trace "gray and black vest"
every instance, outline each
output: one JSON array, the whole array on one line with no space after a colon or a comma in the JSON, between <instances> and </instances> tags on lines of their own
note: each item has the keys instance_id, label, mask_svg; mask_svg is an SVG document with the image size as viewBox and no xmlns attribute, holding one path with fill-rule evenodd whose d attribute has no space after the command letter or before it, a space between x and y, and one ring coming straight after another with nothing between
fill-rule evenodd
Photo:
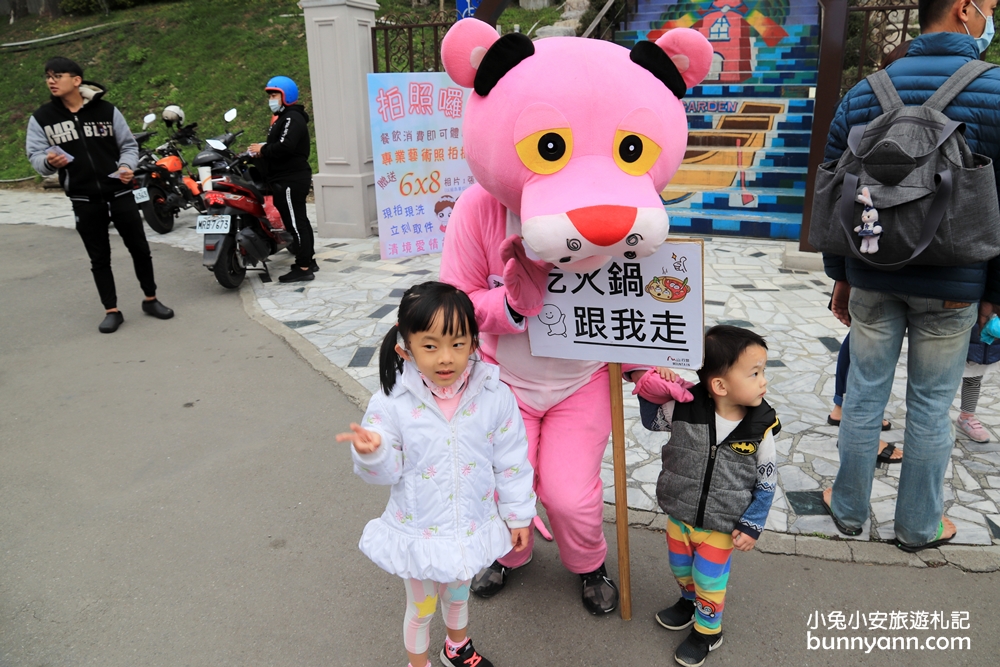
<instances>
[{"instance_id":1,"label":"gray and black vest","mask_svg":"<svg viewBox=\"0 0 1000 667\"><path fill-rule=\"evenodd\" d=\"M756 451L769 430L775 437L781 429L774 409L764 401L760 406L749 408L746 416L725 440L717 443L715 424L716 415L714 401L704 386L700 383L691 389L694 399L690 403L675 403L671 425L671 438L662 450L662 469L657 482L657 499L661 508L673 518L695 527L731 533L752 502L752 494L758 478Z\"/></svg>"}]
</instances>

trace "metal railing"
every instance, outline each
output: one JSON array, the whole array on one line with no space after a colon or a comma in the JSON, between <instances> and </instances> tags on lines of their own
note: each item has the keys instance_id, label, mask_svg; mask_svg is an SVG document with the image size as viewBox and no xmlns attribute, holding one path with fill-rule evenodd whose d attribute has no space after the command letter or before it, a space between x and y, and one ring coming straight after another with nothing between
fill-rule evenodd
<instances>
[{"instance_id":1,"label":"metal railing","mask_svg":"<svg viewBox=\"0 0 1000 667\"><path fill-rule=\"evenodd\" d=\"M443 71L441 60L441 42L448 29L454 24L455 12L446 12L432 14L430 22L417 22L423 19L408 14L383 16L376 20L376 25L371 28L373 67L375 73L394 72L414 72Z\"/></svg>"},{"instance_id":2,"label":"metal railing","mask_svg":"<svg viewBox=\"0 0 1000 667\"><path fill-rule=\"evenodd\" d=\"M919 34L918 4L902 4L897 0L859 0L859 4L847 7L847 39L845 45L846 56L840 90L842 95L861 80L881 67L883 59L897 47Z\"/></svg>"}]
</instances>

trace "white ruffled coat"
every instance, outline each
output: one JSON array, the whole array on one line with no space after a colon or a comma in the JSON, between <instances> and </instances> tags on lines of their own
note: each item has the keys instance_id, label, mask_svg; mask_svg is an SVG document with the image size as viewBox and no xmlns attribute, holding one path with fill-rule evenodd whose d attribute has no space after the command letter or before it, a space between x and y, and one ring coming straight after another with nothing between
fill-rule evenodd
<instances>
[{"instance_id":1,"label":"white ruffled coat","mask_svg":"<svg viewBox=\"0 0 1000 667\"><path fill-rule=\"evenodd\" d=\"M527 458L526 431L513 392L499 380L498 366L471 359L472 368L466 389L450 422L446 420L413 364L406 362L390 397L379 390L370 401L362 426L380 434L382 441L376 452L364 456L352 448L355 473L369 483L392 485L389 502L382 516L367 523L358 548L382 569L405 578L427 579L444 583L468 579L512 549L509 528L527 527L536 513L533 489L533 470Z\"/></svg>"}]
</instances>

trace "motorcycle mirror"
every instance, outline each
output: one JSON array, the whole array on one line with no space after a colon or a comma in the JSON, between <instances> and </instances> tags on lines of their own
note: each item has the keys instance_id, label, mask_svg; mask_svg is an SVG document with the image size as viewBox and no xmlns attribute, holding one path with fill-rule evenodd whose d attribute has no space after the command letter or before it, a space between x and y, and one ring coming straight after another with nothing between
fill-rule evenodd
<instances>
[{"instance_id":1,"label":"motorcycle mirror","mask_svg":"<svg viewBox=\"0 0 1000 667\"><path fill-rule=\"evenodd\" d=\"M156 121L156 114L151 113L144 116L143 121L143 125L142 129L144 130L151 124Z\"/></svg>"},{"instance_id":2,"label":"motorcycle mirror","mask_svg":"<svg viewBox=\"0 0 1000 667\"><path fill-rule=\"evenodd\" d=\"M226 145L222 142L215 139L207 139L206 142L210 147L216 150L225 150L227 149Z\"/></svg>"},{"instance_id":3,"label":"motorcycle mirror","mask_svg":"<svg viewBox=\"0 0 1000 667\"><path fill-rule=\"evenodd\" d=\"M232 122L237 116L237 111L234 107L224 114L224 118L226 122Z\"/></svg>"}]
</instances>

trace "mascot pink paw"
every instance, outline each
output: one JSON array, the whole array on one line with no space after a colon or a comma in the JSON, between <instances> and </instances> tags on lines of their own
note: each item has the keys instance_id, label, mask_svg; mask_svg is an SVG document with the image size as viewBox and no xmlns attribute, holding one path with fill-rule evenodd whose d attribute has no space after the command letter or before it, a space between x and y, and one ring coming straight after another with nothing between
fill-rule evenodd
<instances>
[{"instance_id":1,"label":"mascot pink paw","mask_svg":"<svg viewBox=\"0 0 1000 667\"><path fill-rule=\"evenodd\" d=\"M536 316L543 308L544 292L551 264L534 261L528 258L521 238L516 235L511 235L502 242L499 250L501 259L504 264L503 278L507 293L507 304L516 312L526 317Z\"/></svg>"},{"instance_id":2,"label":"mascot pink paw","mask_svg":"<svg viewBox=\"0 0 1000 667\"><path fill-rule=\"evenodd\" d=\"M693 396L689 390L694 384L678 377L676 381L670 382L661 377L655 369L650 369L635 382L635 387L632 392L655 404L661 405L671 400L683 403L693 401Z\"/></svg>"}]
</instances>

